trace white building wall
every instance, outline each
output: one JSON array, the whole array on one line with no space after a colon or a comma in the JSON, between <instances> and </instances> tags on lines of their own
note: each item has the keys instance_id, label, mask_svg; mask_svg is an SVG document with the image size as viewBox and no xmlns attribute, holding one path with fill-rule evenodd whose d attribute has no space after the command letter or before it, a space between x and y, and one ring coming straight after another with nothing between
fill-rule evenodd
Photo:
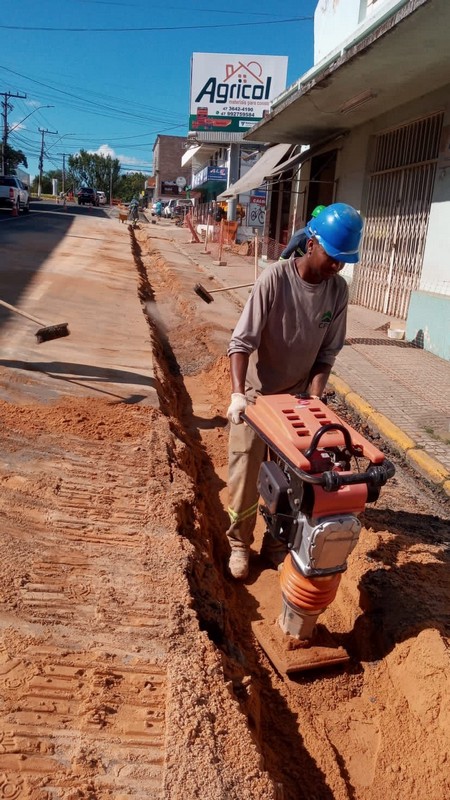
<instances>
[{"instance_id":1,"label":"white building wall","mask_svg":"<svg viewBox=\"0 0 450 800\"><path fill-rule=\"evenodd\" d=\"M359 211L363 213L363 197L370 132L370 125L365 125L353 131L344 139L338 156L336 173L337 183L336 202L347 202ZM343 276L351 286L355 268L353 264L346 264L342 272Z\"/></svg>"},{"instance_id":2,"label":"white building wall","mask_svg":"<svg viewBox=\"0 0 450 800\"><path fill-rule=\"evenodd\" d=\"M318 0L314 16L314 64L318 63L353 33L359 22L360 0Z\"/></svg>"},{"instance_id":3,"label":"white building wall","mask_svg":"<svg viewBox=\"0 0 450 800\"><path fill-rule=\"evenodd\" d=\"M420 286L420 290L450 295L450 276L448 268L448 254L450 245L450 85L389 112L353 130L338 144L339 150L336 173L337 183L336 202L348 202L364 214L365 206L365 196L368 188L370 167L369 158L372 137L387 130L441 110L445 110L441 150L434 184ZM354 268L348 264L344 269L343 275L351 283Z\"/></svg>"},{"instance_id":4,"label":"white building wall","mask_svg":"<svg viewBox=\"0 0 450 800\"><path fill-rule=\"evenodd\" d=\"M351 132L343 141L342 147L339 152L336 176L338 182L337 186L336 201L348 203L357 209L361 211L363 189L366 169L368 143L370 132L369 126L363 126Z\"/></svg>"},{"instance_id":5,"label":"white building wall","mask_svg":"<svg viewBox=\"0 0 450 800\"><path fill-rule=\"evenodd\" d=\"M404 4L407 0L318 0L314 16L314 65L324 59L333 51L337 49L354 36L358 27L362 30L370 25L377 18Z\"/></svg>"},{"instance_id":6,"label":"white building wall","mask_svg":"<svg viewBox=\"0 0 450 800\"><path fill-rule=\"evenodd\" d=\"M448 254L450 250L450 102L446 102L439 158L437 167L427 234L420 285L420 290L444 294L450 296L450 271L448 267ZM442 100L450 98L450 85L442 91Z\"/></svg>"}]
</instances>

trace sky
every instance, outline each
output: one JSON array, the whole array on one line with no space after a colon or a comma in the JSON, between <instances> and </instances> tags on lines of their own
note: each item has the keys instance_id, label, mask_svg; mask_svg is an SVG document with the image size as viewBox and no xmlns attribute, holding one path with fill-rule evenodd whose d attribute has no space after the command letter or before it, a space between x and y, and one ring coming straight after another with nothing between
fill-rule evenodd
<instances>
[{"instance_id":1,"label":"sky","mask_svg":"<svg viewBox=\"0 0 450 800\"><path fill-rule=\"evenodd\" d=\"M193 52L288 56L287 87L313 66L313 18L317 0L284 0L283 4L270 0L230 0L216 7L203 0L64 0L0 0L0 91L27 96L9 99L12 109L8 110L8 143L27 154L30 176L37 174L39 154L44 133L44 171L62 167L63 157L83 149L119 158L123 173L136 170L152 175L152 149L157 134L188 136L190 61Z\"/></svg>"}]
</instances>

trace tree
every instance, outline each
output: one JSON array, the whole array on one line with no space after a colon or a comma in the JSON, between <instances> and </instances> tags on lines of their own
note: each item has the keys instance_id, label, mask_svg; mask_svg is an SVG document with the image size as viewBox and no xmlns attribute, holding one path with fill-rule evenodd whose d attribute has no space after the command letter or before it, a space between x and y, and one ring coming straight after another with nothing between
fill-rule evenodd
<instances>
[{"instance_id":1,"label":"tree","mask_svg":"<svg viewBox=\"0 0 450 800\"><path fill-rule=\"evenodd\" d=\"M82 186L88 186L105 192L108 197L112 185L113 195L116 191L120 172L120 163L118 159L114 159L109 156L105 156L88 152L82 149L78 154L69 156L68 163L68 176L66 182L68 186L73 181L75 191Z\"/></svg>"},{"instance_id":2,"label":"tree","mask_svg":"<svg viewBox=\"0 0 450 800\"><path fill-rule=\"evenodd\" d=\"M118 196L125 202L129 202L134 196L139 197L144 190L146 180L147 176L140 172L134 172L119 176L117 191Z\"/></svg>"},{"instance_id":3,"label":"tree","mask_svg":"<svg viewBox=\"0 0 450 800\"><path fill-rule=\"evenodd\" d=\"M5 174L14 174L17 167L22 163L28 169L28 162L26 157L24 153L20 150L16 150L7 144L5 150Z\"/></svg>"},{"instance_id":4,"label":"tree","mask_svg":"<svg viewBox=\"0 0 450 800\"><path fill-rule=\"evenodd\" d=\"M41 191L44 194L52 194L53 188L52 180L56 179L58 182L59 191L62 187L62 172L61 168L56 170L51 170L44 172L42 176ZM32 182L31 188L33 192L37 193L39 185L39 176L35 176Z\"/></svg>"}]
</instances>

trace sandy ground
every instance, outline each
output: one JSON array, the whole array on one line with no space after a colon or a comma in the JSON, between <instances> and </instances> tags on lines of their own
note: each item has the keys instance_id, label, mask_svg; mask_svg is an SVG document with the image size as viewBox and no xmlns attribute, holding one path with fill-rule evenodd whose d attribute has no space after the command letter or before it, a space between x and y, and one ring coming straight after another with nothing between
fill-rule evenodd
<instances>
[{"instance_id":1,"label":"sandy ground","mask_svg":"<svg viewBox=\"0 0 450 800\"><path fill-rule=\"evenodd\" d=\"M338 800L418 799L441 800L450 795L449 735L450 727L448 512L401 467L377 504L366 509L363 531L336 599L322 619L352 657L349 665L286 679L277 673L252 636L251 620L277 617L280 599L277 574L263 565L258 554L263 526L258 526L249 580L241 586L227 576L225 530L228 375L225 347L239 310L223 296L210 308L192 294L194 268L179 248L184 233L168 224L166 245L151 238L151 226L129 235L129 261L136 280L130 287L142 307L153 359L152 402L133 402L65 384L59 396L49 398L45 376L0 365L2 450L0 626L0 797L45 800Z\"/></svg>"}]
</instances>

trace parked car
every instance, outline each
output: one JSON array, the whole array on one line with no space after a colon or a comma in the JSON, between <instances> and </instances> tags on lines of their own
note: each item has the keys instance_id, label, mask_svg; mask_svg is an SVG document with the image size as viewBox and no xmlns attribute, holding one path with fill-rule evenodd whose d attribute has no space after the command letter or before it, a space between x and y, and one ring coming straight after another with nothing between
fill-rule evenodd
<instances>
[{"instance_id":1,"label":"parked car","mask_svg":"<svg viewBox=\"0 0 450 800\"><path fill-rule=\"evenodd\" d=\"M172 217L173 210L177 204L178 200L177 198L173 198L168 201L164 208L164 216L168 218Z\"/></svg>"},{"instance_id":2,"label":"parked car","mask_svg":"<svg viewBox=\"0 0 450 800\"><path fill-rule=\"evenodd\" d=\"M106 205L107 203L107 198L105 192L101 191L97 191L97 195L99 202L100 205Z\"/></svg>"},{"instance_id":3,"label":"parked car","mask_svg":"<svg viewBox=\"0 0 450 800\"><path fill-rule=\"evenodd\" d=\"M194 203L192 199L182 198L176 201L177 202L172 211L171 216L174 217L184 217L187 213L193 209Z\"/></svg>"},{"instance_id":4,"label":"parked car","mask_svg":"<svg viewBox=\"0 0 450 800\"><path fill-rule=\"evenodd\" d=\"M91 204L95 206L99 206L99 199L96 192L93 188L89 187L82 187L78 192L77 199L79 205Z\"/></svg>"},{"instance_id":5,"label":"parked car","mask_svg":"<svg viewBox=\"0 0 450 800\"><path fill-rule=\"evenodd\" d=\"M28 187L16 176L10 174L5 176L0 176L0 207L12 210L16 209L18 214L21 210L26 214L29 210L30 197Z\"/></svg>"}]
</instances>

